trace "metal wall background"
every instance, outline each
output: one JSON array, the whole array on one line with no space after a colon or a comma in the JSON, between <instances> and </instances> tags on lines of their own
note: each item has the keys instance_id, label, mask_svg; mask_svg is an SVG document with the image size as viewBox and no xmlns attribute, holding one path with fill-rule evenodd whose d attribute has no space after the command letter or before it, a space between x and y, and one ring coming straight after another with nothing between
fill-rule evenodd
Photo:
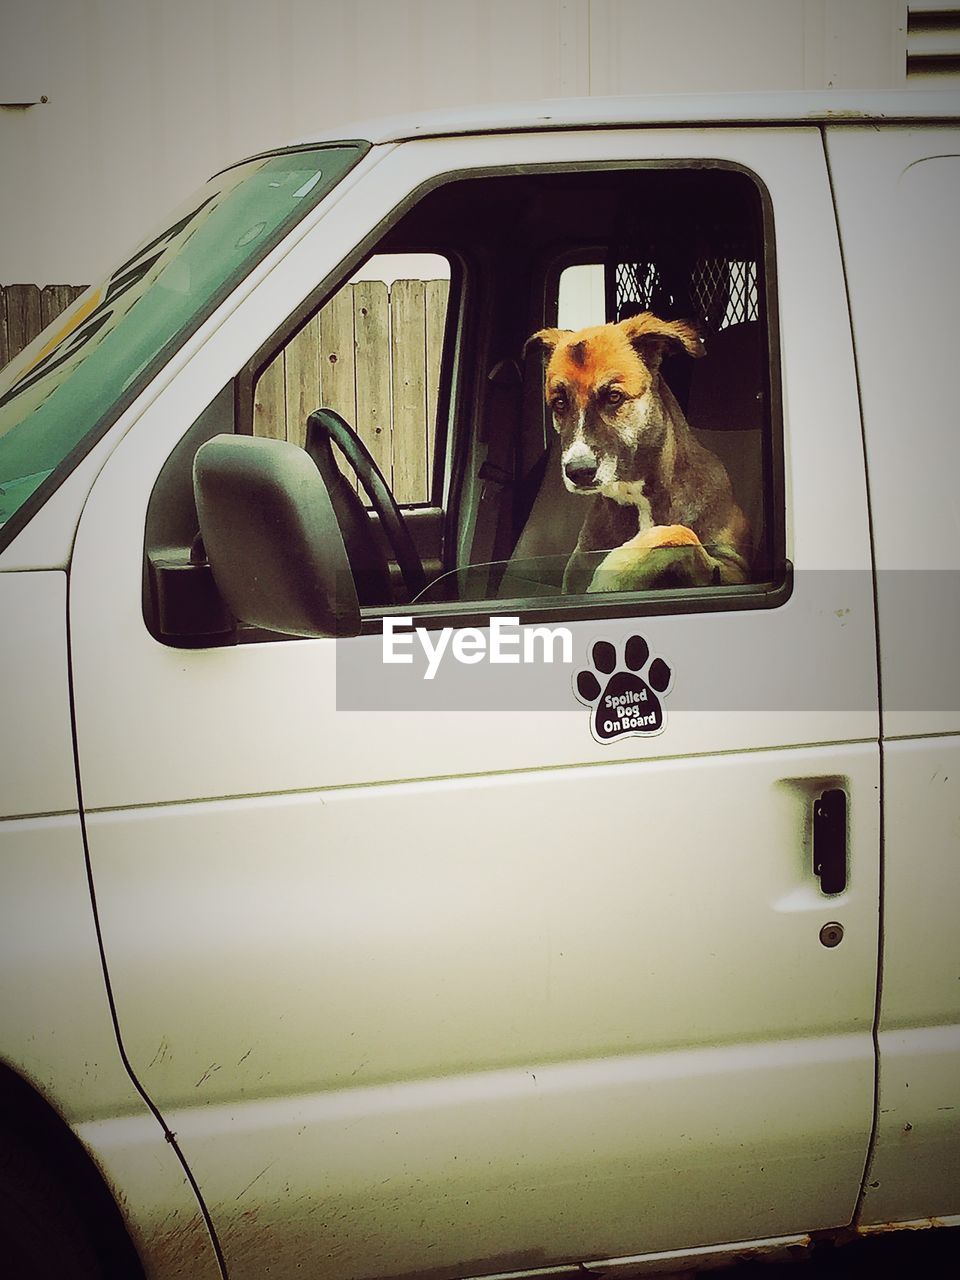
<instances>
[{"instance_id":1,"label":"metal wall background","mask_svg":"<svg viewBox=\"0 0 960 1280\"><path fill-rule=\"evenodd\" d=\"M0 284L90 282L211 172L259 148L370 116L426 108L561 95L819 87L898 88L904 84L906 0L522 0L4 0L0 9L0 269Z\"/></svg>"}]
</instances>

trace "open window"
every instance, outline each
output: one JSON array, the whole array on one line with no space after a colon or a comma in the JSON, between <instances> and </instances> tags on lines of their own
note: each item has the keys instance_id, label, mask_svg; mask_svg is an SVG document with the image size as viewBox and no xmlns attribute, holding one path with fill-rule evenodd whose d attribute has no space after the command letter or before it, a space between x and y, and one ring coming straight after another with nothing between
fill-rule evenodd
<instances>
[{"instance_id":1,"label":"open window","mask_svg":"<svg viewBox=\"0 0 960 1280\"><path fill-rule=\"evenodd\" d=\"M309 416L319 409L330 411L354 432L401 511L428 579L441 574L442 525L436 443L439 379L450 290L451 263L442 253L375 253L277 352L255 380L252 434L306 445ZM393 548L380 536L380 518L358 476L334 441L332 454L341 473L329 479L347 539L362 604L381 604L403 593L403 577Z\"/></svg>"},{"instance_id":2,"label":"open window","mask_svg":"<svg viewBox=\"0 0 960 1280\"><path fill-rule=\"evenodd\" d=\"M241 373L234 396L235 430L294 442L319 456L306 431L328 435L337 472L335 505L366 628L392 612L414 613L432 623L497 611L544 617L761 607L780 599L786 582L772 220L767 195L757 178L733 165L694 161L613 165L589 170L489 173L438 181L381 236L357 271L303 314ZM545 398L545 356L527 342L537 332L629 321L644 312L702 337L696 360L679 340L646 346L649 379L641 395L669 400L689 431L691 467L714 490L725 485L731 547L702 538L706 560L688 547L629 550L645 527L696 525L696 502L673 509L626 468L610 508L617 517L607 544L590 545L586 571L569 571L592 509L610 494L570 484L570 440ZM397 513L388 517L345 452L376 472ZM390 526L398 521L415 551L419 572L406 573ZM606 414L622 460L637 431ZM629 544L616 563L629 572L611 573L609 554Z\"/></svg>"},{"instance_id":3,"label":"open window","mask_svg":"<svg viewBox=\"0 0 960 1280\"><path fill-rule=\"evenodd\" d=\"M450 282L450 262L439 253L375 254L277 353L256 381L253 410L253 434L304 443L307 417L318 407L327 407L354 423L402 508L430 505L432 499L439 369Z\"/></svg>"}]
</instances>

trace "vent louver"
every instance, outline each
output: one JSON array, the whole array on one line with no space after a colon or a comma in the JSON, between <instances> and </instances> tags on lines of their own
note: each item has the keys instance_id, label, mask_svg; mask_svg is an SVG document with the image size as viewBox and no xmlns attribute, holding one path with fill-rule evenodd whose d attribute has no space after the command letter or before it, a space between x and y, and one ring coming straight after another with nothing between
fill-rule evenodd
<instances>
[{"instance_id":1,"label":"vent louver","mask_svg":"<svg viewBox=\"0 0 960 1280\"><path fill-rule=\"evenodd\" d=\"M944 83L945 78L960 80L960 3L954 0L919 0L908 6L906 68L907 79L911 84L926 83L932 87Z\"/></svg>"}]
</instances>

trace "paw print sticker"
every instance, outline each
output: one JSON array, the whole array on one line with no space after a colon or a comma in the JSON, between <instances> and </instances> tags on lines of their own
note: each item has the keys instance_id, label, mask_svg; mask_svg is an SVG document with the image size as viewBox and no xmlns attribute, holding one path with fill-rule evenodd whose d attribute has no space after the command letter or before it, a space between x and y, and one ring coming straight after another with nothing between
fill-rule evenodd
<instances>
[{"instance_id":1,"label":"paw print sticker","mask_svg":"<svg viewBox=\"0 0 960 1280\"><path fill-rule=\"evenodd\" d=\"M581 702L595 709L590 721L593 735L598 742L606 743L628 735L651 735L661 732L665 723L664 713L659 696L669 693L672 676L671 668L659 657L650 662L645 679L640 673L647 665L650 655L649 647L643 637L635 635L628 638L624 647L622 667L618 669L616 648L611 642L601 640L594 642L591 651L592 669L579 670L575 678L575 693ZM602 686L597 673L607 681Z\"/></svg>"}]
</instances>

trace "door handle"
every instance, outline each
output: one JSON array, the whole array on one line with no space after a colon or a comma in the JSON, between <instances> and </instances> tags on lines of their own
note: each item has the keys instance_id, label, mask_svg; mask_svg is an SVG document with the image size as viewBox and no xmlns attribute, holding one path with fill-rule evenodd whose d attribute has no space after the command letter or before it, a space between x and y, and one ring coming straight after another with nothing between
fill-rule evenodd
<instances>
[{"instance_id":1,"label":"door handle","mask_svg":"<svg viewBox=\"0 0 960 1280\"><path fill-rule=\"evenodd\" d=\"M814 874L819 877L821 891L826 894L837 894L845 890L847 874L847 795L842 789L828 789L814 802L813 815L813 864Z\"/></svg>"}]
</instances>

